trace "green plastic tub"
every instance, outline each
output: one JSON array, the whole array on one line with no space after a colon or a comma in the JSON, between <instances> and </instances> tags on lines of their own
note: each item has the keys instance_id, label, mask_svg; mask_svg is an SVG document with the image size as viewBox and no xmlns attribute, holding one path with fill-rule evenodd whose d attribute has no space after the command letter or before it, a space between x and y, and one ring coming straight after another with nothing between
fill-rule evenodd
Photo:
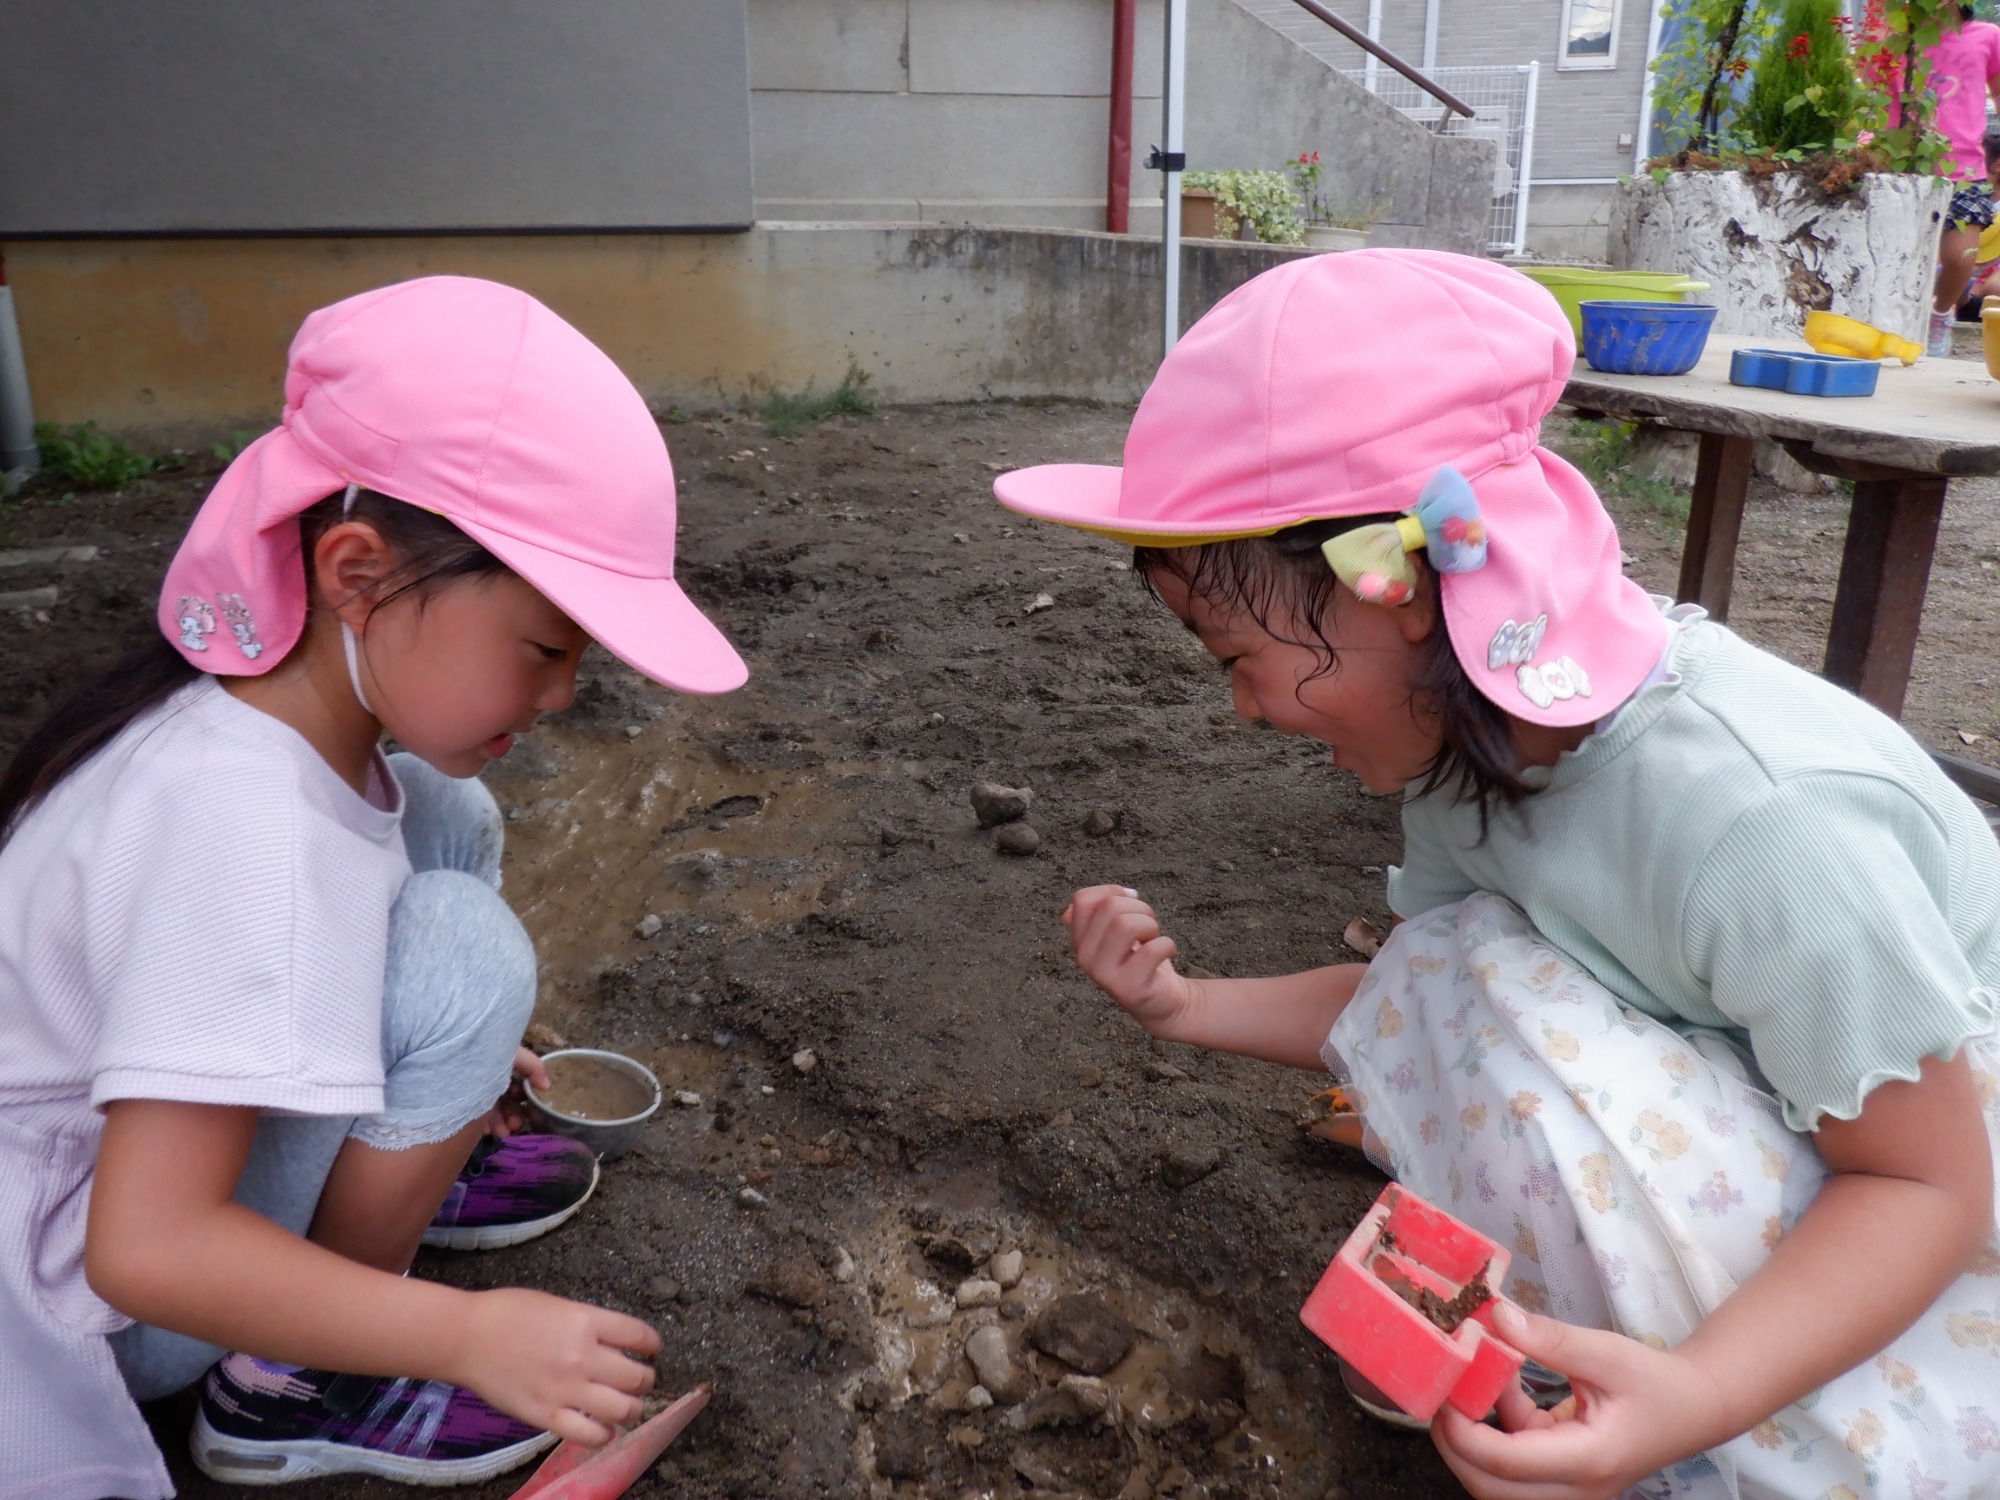
<instances>
[{"instance_id":1,"label":"green plastic tub","mask_svg":"<svg viewBox=\"0 0 2000 1500\"><path fill-rule=\"evenodd\" d=\"M1517 268L1549 290L1567 314L1580 347L1582 336L1581 303L1588 300L1682 302L1689 293L1709 290L1709 285L1677 273L1603 270L1585 267L1528 265Z\"/></svg>"}]
</instances>

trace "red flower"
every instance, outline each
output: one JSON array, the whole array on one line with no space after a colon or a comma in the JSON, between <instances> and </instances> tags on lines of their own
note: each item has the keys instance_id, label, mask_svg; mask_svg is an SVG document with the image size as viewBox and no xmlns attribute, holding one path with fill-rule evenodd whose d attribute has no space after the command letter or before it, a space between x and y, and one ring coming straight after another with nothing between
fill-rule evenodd
<instances>
[{"instance_id":1,"label":"red flower","mask_svg":"<svg viewBox=\"0 0 2000 1500\"><path fill-rule=\"evenodd\" d=\"M1745 76L1751 67L1749 61L1741 57L1731 58L1725 69L1730 73L1732 77L1739 80Z\"/></svg>"},{"instance_id":2,"label":"red flower","mask_svg":"<svg viewBox=\"0 0 2000 1500\"><path fill-rule=\"evenodd\" d=\"M1799 61L1805 60L1809 56L1811 48L1810 38L1805 34L1799 34L1793 38L1787 50L1788 59Z\"/></svg>"},{"instance_id":3,"label":"red flower","mask_svg":"<svg viewBox=\"0 0 2000 1500\"><path fill-rule=\"evenodd\" d=\"M1837 14L1829 19L1829 24L1838 31L1844 33L1852 23L1851 17L1844 14Z\"/></svg>"}]
</instances>

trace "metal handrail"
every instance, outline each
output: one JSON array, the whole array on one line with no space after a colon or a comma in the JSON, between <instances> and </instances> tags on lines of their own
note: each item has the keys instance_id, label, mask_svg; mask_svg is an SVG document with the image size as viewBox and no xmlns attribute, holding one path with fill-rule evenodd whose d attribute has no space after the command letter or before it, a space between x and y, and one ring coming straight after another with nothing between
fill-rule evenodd
<instances>
[{"instance_id":1,"label":"metal handrail","mask_svg":"<svg viewBox=\"0 0 2000 1500\"><path fill-rule=\"evenodd\" d=\"M1420 71L1383 47L1374 39L1315 0L1293 0L1298 6L1331 27L1352 43L1371 54L1441 102L1446 108L1470 119L1476 117L1475 110L1431 80ZM1438 124L1441 129L1447 117L1441 113Z\"/></svg>"}]
</instances>

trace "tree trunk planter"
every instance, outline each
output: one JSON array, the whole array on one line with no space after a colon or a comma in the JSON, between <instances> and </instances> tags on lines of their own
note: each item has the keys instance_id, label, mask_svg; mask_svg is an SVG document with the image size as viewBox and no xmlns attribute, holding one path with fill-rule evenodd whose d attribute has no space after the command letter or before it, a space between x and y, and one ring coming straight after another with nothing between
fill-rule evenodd
<instances>
[{"instance_id":1,"label":"tree trunk planter","mask_svg":"<svg viewBox=\"0 0 2000 1500\"><path fill-rule=\"evenodd\" d=\"M1808 311L1830 309L1919 342L1925 339L1941 218L1951 196L1951 184L1939 178L1906 174L1870 174L1843 195L1828 195L1800 172L1753 178L1739 172L1675 172L1658 184L1647 177L1619 186L1613 201L1609 257L1614 269L1673 271L1710 283L1711 290L1696 297L1718 305L1715 332L1762 337L1799 334Z\"/></svg>"}]
</instances>

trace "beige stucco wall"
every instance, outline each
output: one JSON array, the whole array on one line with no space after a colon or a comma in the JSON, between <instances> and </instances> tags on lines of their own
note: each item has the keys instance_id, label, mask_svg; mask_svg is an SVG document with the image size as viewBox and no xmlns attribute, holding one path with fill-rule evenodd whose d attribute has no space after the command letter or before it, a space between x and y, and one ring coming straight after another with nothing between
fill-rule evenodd
<instances>
[{"instance_id":1,"label":"beige stucco wall","mask_svg":"<svg viewBox=\"0 0 2000 1500\"><path fill-rule=\"evenodd\" d=\"M1159 360L1162 258L1158 242L1081 231L984 229L930 225L767 225L743 234L423 237L11 242L0 246L13 287L37 416L62 423L87 420L162 444L276 420L287 341L305 313L351 293L415 276L450 273L489 277L530 290L600 344L656 405L735 402L763 387L836 383L857 362L885 400L945 400L1032 396L1135 399ZM1188 321L1249 275L1300 252L1265 246L1191 241L1185 251L1183 315Z\"/></svg>"}]
</instances>

